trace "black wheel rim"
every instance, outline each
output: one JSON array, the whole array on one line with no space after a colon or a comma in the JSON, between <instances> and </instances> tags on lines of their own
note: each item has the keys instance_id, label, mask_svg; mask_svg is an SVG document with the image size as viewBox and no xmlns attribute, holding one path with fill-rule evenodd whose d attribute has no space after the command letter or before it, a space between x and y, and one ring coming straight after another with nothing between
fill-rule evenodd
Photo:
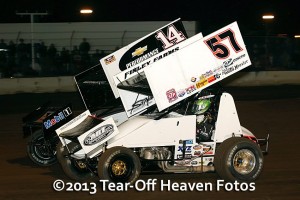
<instances>
[{"instance_id":1,"label":"black wheel rim","mask_svg":"<svg viewBox=\"0 0 300 200\"><path fill-rule=\"evenodd\" d=\"M33 141L33 150L35 154L38 158L40 158L44 160L48 160L55 159L55 157L56 151L52 150L52 148L48 145L46 144L44 138L42 137L40 137Z\"/></svg>"}]
</instances>

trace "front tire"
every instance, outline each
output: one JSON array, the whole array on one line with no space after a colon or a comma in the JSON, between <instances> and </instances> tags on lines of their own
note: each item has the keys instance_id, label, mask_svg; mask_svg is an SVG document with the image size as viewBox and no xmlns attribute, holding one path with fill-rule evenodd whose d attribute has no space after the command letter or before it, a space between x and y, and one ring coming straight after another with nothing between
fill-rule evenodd
<instances>
[{"instance_id":1,"label":"front tire","mask_svg":"<svg viewBox=\"0 0 300 200\"><path fill-rule=\"evenodd\" d=\"M252 141L248 139L239 137L233 137L226 140L222 143L220 145L216 150L214 164L216 171L222 179L232 182L236 180L240 182L251 182L257 179L261 172L263 167L263 156L261 151L258 145Z\"/></svg>"},{"instance_id":2,"label":"front tire","mask_svg":"<svg viewBox=\"0 0 300 200\"><path fill-rule=\"evenodd\" d=\"M137 155L131 150L127 148L123 147L112 147L103 153L100 157L98 164L98 174L100 178L100 179L107 180L111 182L134 183L138 178L140 174L141 170L141 164L139 159Z\"/></svg>"},{"instance_id":3,"label":"front tire","mask_svg":"<svg viewBox=\"0 0 300 200\"><path fill-rule=\"evenodd\" d=\"M44 135L42 129L35 131L30 138L27 145L27 154L32 161L36 164L40 166L44 166L44 167L53 165L54 164L57 162L56 156L56 152L54 148L49 144L45 141Z\"/></svg>"},{"instance_id":4,"label":"front tire","mask_svg":"<svg viewBox=\"0 0 300 200\"><path fill-rule=\"evenodd\" d=\"M93 172L89 170L85 161L83 160L78 160L74 158L71 158L68 151L65 146L62 145L61 141L60 141L57 146L57 158L65 174L70 178L74 180L82 182L89 181L93 181L95 177L94 173ZM81 149L81 148L80 144L76 143L67 144L71 154L76 152Z\"/></svg>"}]
</instances>

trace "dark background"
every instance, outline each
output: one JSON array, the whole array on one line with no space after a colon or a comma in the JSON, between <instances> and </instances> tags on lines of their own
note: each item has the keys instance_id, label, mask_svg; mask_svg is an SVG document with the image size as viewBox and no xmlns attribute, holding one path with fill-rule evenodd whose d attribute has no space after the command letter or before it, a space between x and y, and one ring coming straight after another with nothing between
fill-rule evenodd
<instances>
[{"instance_id":1,"label":"dark background","mask_svg":"<svg viewBox=\"0 0 300 200\"><path fill-rule=\"evenodd\" d=\"M218 200L222 199L253 200L298 200L300 195L300 162L299 143L300 137L299 130L300 90L299 86L272 86L268 87L224 88L231 93L236 101L236 105L241 124L250 130L259 138L263 138L270 133L269 155L264 156L264 168L259 178L255 182L255 192L228 192L224 191L216 192L216 188L211 192L199 192L195 191L183 192L161 192L157 186L154 192L139 192L132 190L125 192L103 192L98 183L97 194L91 195L87 192L68 192L64 191L60 192L54 191L52 185L55 180L60 179L66 182L75 182L67 178L58 164L48 167L40 167L31 162L26 153L26 145L29 138L23 138L22 127L22 117L37 105L48 100L56 100L60 105L68 100L72 101L75 110L82 110L82 103L78 94L73 93L39 94L27 94L5 95L0 96L0 103L5 109L0 112L0 145L1 149L0 154L0 199L44 199L81 199L103 199L107 200L111 199L134 200L138 199L149 200L182 200L191 199ZM219 178L216 173L205 173L201 174L144 174L139 177L143 180L155 179L181 183L212 183L214 186Z\"/></svg>"},{"instance_id":2,"label":"dark background","mask_svg":"<svg viewBox=\"0 0 300 200\"><path fill-rule=\"evenodd\" d=\"M300 33L298 22L300 18L300 14L297 1L287 0L229 0L200 1L192 0L166 0L162 1L154 0L149 1L135 0L124 0L120 1L102 0L62 0L9 0L1 3L0 23L27 23L30 21L28 16L22 16L16 15L16 12L48 12L49 15L36 18L34 22L74 22L129 21L171 21L179 17L186 21L198 21L200 28L208 33L233 21L238 21L242 25L241 29L249 30L251 34L259 34L264 28L265 22L261 18L263 14L271 13L276 16L272 23L272 34L288 34L292 35ZM93 9L93 14L84 16L79 13L81 8L89 8Z\"/></svg>"}]
</instances>

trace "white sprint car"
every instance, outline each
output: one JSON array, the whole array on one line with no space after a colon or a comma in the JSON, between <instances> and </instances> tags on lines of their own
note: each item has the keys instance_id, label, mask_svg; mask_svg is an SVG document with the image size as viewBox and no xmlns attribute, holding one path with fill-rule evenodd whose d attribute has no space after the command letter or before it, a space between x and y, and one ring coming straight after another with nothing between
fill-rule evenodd
<instances>
[{"instance_id":1,"label":"white sprint car","mask_svg":"<svg viewBox=\"0 0 300 200\"><path fill-rule=\"evenodd\" d=\"M267 152L268 146L268 139L258 139L248 130L240 125L239 119L233 98L230 94L218 89L214 84L246 67L251 63L236 22L231 24L205 37L200 33L189 39L180 20L178 19L100 60L102 69L98 65L98 73L103 69L114 97L121 99L124 110L115 112L103 119L94 112L92 116L89 109L55 131L61 140L57 150L58 159L64 171L69 177L78 181L86 181L96 177L114 182L127 182L132 183L138 179L140 173L154 167L165 172L178 173L197 173L215 171L224 179L230 181L254 181L262 171L263 163L263 152ZM87 98L79 86L85 104L92 99L102 95L95 93ZM84 81L92 86L98 82ZM261 145L266 145L265 149L261 151Z\"/></svg>"}]
</instances>

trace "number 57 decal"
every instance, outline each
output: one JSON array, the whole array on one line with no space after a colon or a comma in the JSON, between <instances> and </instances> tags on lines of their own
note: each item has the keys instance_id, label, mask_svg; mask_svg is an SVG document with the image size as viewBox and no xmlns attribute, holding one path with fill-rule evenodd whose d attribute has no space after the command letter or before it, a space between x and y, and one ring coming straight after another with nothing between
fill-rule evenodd
<instances>
[{"instance_id":1,"label":"number 57 decal","mask_svg":"<svg viewBox=\"0 0 300 200\"><path fill-rule=\"evenodd\" d=\"M236 53L241 51L243 50L238 43L235 37L234 32L230 29L228 29L223 32L217 35L216 35L209 39L204 41L205 43L213 53L218 59L225 59L230 55L230 51L228 47L228 46L223 43L222 42L227 39L228 39L230 43L232 48Z\"/></svg>"}]
</instances>

